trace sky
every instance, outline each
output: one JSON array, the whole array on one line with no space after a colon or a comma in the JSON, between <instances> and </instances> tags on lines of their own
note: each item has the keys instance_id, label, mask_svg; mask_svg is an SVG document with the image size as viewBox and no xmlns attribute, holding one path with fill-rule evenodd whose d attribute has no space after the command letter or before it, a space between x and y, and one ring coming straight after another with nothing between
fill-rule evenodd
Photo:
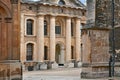
<instances>
[{"instance_id":1,"label":"sky","mask_svg":"<svg viewBox=\"0 0 120 80\"><path fill-rule=\"evenodd\" d=\"M82 3L86 4L86 0L80 0Z\"/></svg>"}]
</instances>

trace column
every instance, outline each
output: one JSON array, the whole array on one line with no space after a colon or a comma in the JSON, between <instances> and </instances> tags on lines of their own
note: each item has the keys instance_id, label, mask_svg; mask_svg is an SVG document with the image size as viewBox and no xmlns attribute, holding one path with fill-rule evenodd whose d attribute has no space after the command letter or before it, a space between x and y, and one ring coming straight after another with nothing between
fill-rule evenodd
<instances>
[{"instance_id":1,"label":"column","mask_svg":"<svg viewBox=\"0 0 120 80\"><path fill-rule=\"evenodd\" d=\"M76 35L75 33L76 37L76 42L75 40L76 44L75 42L76 50L76 61L80 61L80 52L81 54L80 49L80 35L81 37L80 32L80 23L81 25L80 19L77 18L76 21Z\"/></svg>"},{"instance_id":2,"label":"column","mask_svg":"<svg viewBox=\"0 0 120 80\"><path fill-rule=\"evenodd\" d=\"M79 18L77 18L76 21L76 27L75 40L75 46L76 50L75 48L76 56L75 54L76 58L75 65L74 67L81 67L81 65L82 65L80 61L81 61L81 46L80 48L81 42L81 29L80 31L81 27L80 29L81 25L80 26L81 23Z\"/></svg>"},{"instance_id":3,"label":"column","mask_svg":"<svg viewBox=\"0 0 120 80\"><path fill-rule=\"evenodd\" d=\"M66 60L68 63L71 59L71 18L66 18Z\"/></svg>"},{"instance_id":4,"label":"column","mask_svg":"<svg viewBox=\"0 0 120 80\"><path fill-rule=\"evenodd\" d=\"M55 16L51 16L50 19L50 61L53 62L55 61Z\"/></svg>"},{"instance_id":5,"label":"column","mask_svg":"<svg viewBox=\"0 0 120 80\"><path fill-rule=\"evenodd\" d=\"M39 62L43 62L44 60L44 16L40 15L38 18L38 23L37 34L37 38L38 52L37 51L38 54L38 60Z\"/></svg>"}]
</instances>

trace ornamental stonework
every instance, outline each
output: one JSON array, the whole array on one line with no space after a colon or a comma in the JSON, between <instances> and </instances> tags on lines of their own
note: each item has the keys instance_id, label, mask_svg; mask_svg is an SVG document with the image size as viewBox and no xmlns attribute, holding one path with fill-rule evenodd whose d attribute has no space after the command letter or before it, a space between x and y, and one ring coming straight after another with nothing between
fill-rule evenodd
<instances>
[{"instance_id":1,"label":"ornamental stonework","mask_svg":"<svg viewBox=\"0 0 120 80\"><path fill-rule=\"evenodd\" d=\"M83 16L82 13L83 12L85 13L85 9L84 11L82 9L78 8L70 8L70 9L66 7L53 6L49 6L48 4L48 6L44 5L38 5L40 4L36 5L27 5L27 4L23 6L20 7L22 8L21 11L26 12L27 11L31 12L31 10L34 14L34 12L40 14L38 13L43 14L54 14L58 15L59 14L60 15L65 14L63 15L75 16L76 17Z\"/></svg>"}]
</instances>

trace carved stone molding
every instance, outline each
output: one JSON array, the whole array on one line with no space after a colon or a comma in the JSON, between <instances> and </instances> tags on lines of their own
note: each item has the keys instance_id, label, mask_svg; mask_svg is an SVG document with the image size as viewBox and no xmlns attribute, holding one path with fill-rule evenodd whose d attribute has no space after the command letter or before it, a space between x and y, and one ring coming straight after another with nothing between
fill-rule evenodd
<instances>
[{"instance_id":1,"label":"carved stone molding","mask_svg":"<svg viewBox=\"0 0 120 80\"><path fill-rule=\"evenodd\" d=\"M5 20L6 23L12 23L12 18L6 17Z\"/></svg>"},{"instance_id":2,"label":"carved stone molding","mask_svg":"<svg viewBox=\"0 0 120 80\"><path fill-rule=\"evenodd\" d=\"M54 14L63 15L76 16L83 16L82 13L83 11L81 9L77 9L69 8L61 7L47 6L41 5L37 7L37 11L36 9L36 5L30 5L27 4L25 5L26 4L22 5L21 11L26 13L27 12L31 12L36 13L34 12L38 13L49 14ZM29 7L31 7L32 6L33 9L30 10Z\"/></svg>"},{"instance_id":3,"label":"carved stone molding","mask_svg":"<svg viewBox=\"0 0 120 80\"><path fill-rule=\"evenodd\" d=\"M18 1L20 0L11 0L11 4L18 4Z\"/></svg>"}]
</instances>

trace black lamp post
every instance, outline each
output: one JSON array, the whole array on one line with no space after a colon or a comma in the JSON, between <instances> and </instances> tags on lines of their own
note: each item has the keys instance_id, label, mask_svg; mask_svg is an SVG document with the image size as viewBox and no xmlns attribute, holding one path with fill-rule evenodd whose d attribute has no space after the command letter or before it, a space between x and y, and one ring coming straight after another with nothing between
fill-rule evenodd
<instances>
[{"instance_id":1,"label":"black lamp post","mask_svg":"<svg viewBox=\"0 0 120 80\"><path fill-rule=\"evenodd\" d=\"M111 73L110 71L111 75L110 77L114 77L114 71L115 59L115 30L114 25L115 21L114 12L115 4L114 0L112 0L112 53L111 58L112 56L111 65L111 71L110 69Z\"/></svg>"}]
</instances>

